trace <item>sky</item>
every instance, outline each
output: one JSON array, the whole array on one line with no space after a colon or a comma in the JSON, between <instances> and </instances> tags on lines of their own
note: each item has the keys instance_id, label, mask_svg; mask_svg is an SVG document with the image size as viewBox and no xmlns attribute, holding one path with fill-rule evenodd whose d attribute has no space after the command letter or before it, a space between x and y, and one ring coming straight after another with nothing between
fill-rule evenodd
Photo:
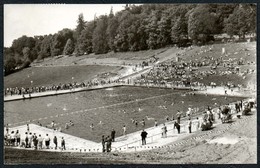
<instances>
[{"instance_id":1,"label":"sky","mask_svg":"<svg viewBox=\"0 0 260 168\"><path fill-rule=\"evenodd\" d=\"M112 6L114 13L124 9L125 4L61 4L9 4L4 6L4 46L9 48L12 44L13 40L18 38L24 35L31 37L38 35L43 35L52 34L56 33L64 28L75 29L77 24L78 15L83 12L84 20L89 21L94 19L94 15L98 16L111 13L110 12Z\"/></svg>"}]
</instances>

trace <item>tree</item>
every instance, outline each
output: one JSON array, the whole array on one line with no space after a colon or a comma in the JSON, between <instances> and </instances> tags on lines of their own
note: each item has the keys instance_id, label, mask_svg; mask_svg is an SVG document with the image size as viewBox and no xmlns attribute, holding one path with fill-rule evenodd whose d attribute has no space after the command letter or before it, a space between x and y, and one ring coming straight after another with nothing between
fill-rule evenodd
<instances>
[{"instance_id":1,"label":"tree","mask_svg":"<svg viewBox=\"0 0 260 168\"><path fill-rule=\"evenodd\" d=\"M114 15L110 14L109 18L108 19L108 23L106 33L107 35L108 45L110 49L111 50L115 51L116 49L116 47L114 43L115 38L117 33L117 28L118 30L119 23L117 19Z\"/></svg>"},{"instance_id":2,"label":"tree","mask_svg":"<svg viewBox=\"0 0 260 168\"><path fill-rule=\"evenodd\" d=\"M160 15L159 11L152 11L152 14L148 17L150 18L147 18L148 23L146 28L146 32L148 35L147 44L149 49L154 49L158 48L157 42L158 36L159 38L158 25L158 20L160 19Z\"/></svg>"},{"instance_id":3,"label":"tree","mask_svg":"<svg viewBox=\"0 0 260 168\"><path fill-rule=\"evenodd\" d=\"M114 39L114 44L117 50L120 51L127 51L129 50L128 35L128 30L132 23L132 15L127 9L126 11L119 13L118 18L119 25L117 31L116 35Z\"/></svg>"},{"instance_id":4,"label":"tree","mask_svg":"<svg viewBox=\"0 0 260 168\"><path fill-rule=\"evenodd\" d=\"M129 48L127 48L131 51L135 51L139 50L139 42L140 44L139 40L140 38L139 34L140 35L138 31L138 27L140 27L140 22L138 22L139 18L137 17L134 16L136 15L131 15L131 18L129 18L133 21L129 21L133 23L128 28L128 30L127 28L128 40Z\"/></svg>"},{"instance_id":5,"label":"tree","mask_svg":"<svg viewBox=\"0 0 260 168\"><path fill-rule=\"evenodd\" d=\"M28 37L24 35L25 36L23 36L19 38L14 40L11 47L12 47L14 51L20 55L22 58L23 54L22 51L24 47L27 47L31 49L35 47L35 42L34 38L30 37Z\"/></svg>"},{"instance_id":6,"label":"tree","mask_svg":"<svg viewBox=\"0 0 260 168\"><path fill-rule=\"evenodd\" d=\"M11 47L9 48L4 48L4 53L3 51L4 57L4 75L7 75L13 72L14 71L16 66L17 66L16 59L14 57L14 52L12 48Z\"/></svg>"},{"instance_id":7,"label":"tree","mask_svg":"<svg viewBox=\"0 0 260 168\"><path fill-rule=\"evenodd\" d=\"M164 47L169 44L171 43L171 35L170 37L171 31L171 21L169 16L168 13L164 12L161 17L160 20L159 22L158 20L158 29L159 35L157 41L158 47Z\"/></svg>"},{"instance_id":8,"label":"tree","mask_svg":"<svg viewBox=\"0 0 260 168\"><path fill-rule=\"evenodd\" d=\"M104 15L97 20L97 25L94 30L93 35L92 43L93 45L93 51L96 55L97 54L107 53L109 49L108 45L107 34L106 35L108 17Z\"/></svg>"},{"instance_id":9,"label":"tree","mask_svg":"<svg viewBox=\"0 0 260 168\"><path fill-rule=\"evenodd\" d=\"M78 53L78 47L80 44L80 42L78 41L82 31L85 29L85 23L83 14L81 14L83 13L79 14L77 22L77 26L75 31L74 34L74 38L76 42L75 47L75 51L74 51L77 55Z\"/></svg>"},{"instance_id":10,"label":"tree","mask_svg":"<svg viewBox=\"0 0 260 168\"><path fill-rule=\"evenodd\" d=\"M189 10L188 25L188 34L191 39L193 42L193 43L197 44L199 43L204 44L209 41L209 37L215 32L215 24L216 18L214 13L210 13L209 9L210 9L208 5L206 4L201 4L203 5L199 5L190 11Z\"/></svg>"},{"instance_id":11,"label":"tree","mask_svg":"<svg viewBox=\"0 0 260 168\"><path fill-rule=\"evenodd\" d=\"M31 58L30 53L30 48L28 47L24 47L22 53L23 51L24 61L31 61L30 56Z\"/></svg>"},{"instance_id":12,"label":"tree","mask_svg":"<svg viewBox=\"0 0 260 168\"><path fill-rule=\"evenodd\" d=\"M52 36L51 49L51 56L56 56L61 54L62 50L61 47L62 49L62 39L61 34L57 33Z\"/></svg>"},{"instance_id":13,"label":"tree","mask_svg":"<svg viewBox=\"0 0 260 168\"><path fill-rule=\"evenodd\" d=\"M247 5L248 11L247 9L248 13L247 11L248 17L247 21L248 26L249 30L248 28L248 33L256 34L254 33L256 33L257 23L257 8L256 4L249 4Z\"/></svg>"},{"instance_id":14,"label":"tree","mask_svg":"<svg viewBox=\"0 0 260 168\"><path fill-rule=\"evenodd\" d=\"M34 46L32 53L33 51L33 55L35 55L35 58L33 59L37 59L37 58L40 53L41 49L41 45L44 38L43 36L34 36L35 44L35 48Z\"/></svg>"},{"instance_id":15,"label":"tree","mask_svg":"<svg viewBox=\"0 0 260 168\"><path fill-rule=\"evenodd\" d=\"M74 46L73 41L69 38L67 41L65 46L63 52L64 55L68 55L72 54L74 50Z\"/></svg>"},{"instance_id":16,"label":"tree","mask_svg":"<svg viewBox=\"0 0 260 168\"><path fill-rule=\"evenodd\" d=\"M23 59L23 63L21 69L29 67L29 66L31 63L33 59L32 60L31 55L30 48L28 47L24 47L22 53L23 51L24 58Z\"/></svg>"},{"instance_id":17,"label":"tree","mask_svg":"<svg viewBox=\"0 0 260 168\"><path fill-rule=\"evenodd\" d=\"M81 34L78 39L78 46L75 46L78 48L75 48L76 52L80 54L80 55L84 55L82 54L86 53L88 54L93 52L93 48L92 39L94 38L92 38L95 26L95 21L92 21L87 23L85 28L81 33Z\"/></svg>"},{"instance_id":18,"label":"tree","mask_svg":"<svg viewBox=\"0 0 260 168\"><path fill-rule=\"evenodd\" d=\"M17 64L16 65L16 60L12 57L5 59L4 64L4 71L5 75L7 75L13 72L14 71Z\"/></svg>"},{"instance_id":19,"label":"tree","mask_svg":"<svg viewBox=\"0 0 260 168\"><path fill-rule=\"evenodd\" d=\"M51 34L49 35L45 35L43 40L42 41L40 49L41 47L41 49L39 53L38 59L43 59L47 57L51 56L51 46L52 40L52 36Z\"/></svg>"},{"instance_id":20,"label":"tree","mask_svg":"<svg viewBox=\"0 0 260 168\"><path fill-rule=\"evenodd\" d=\"M53 35L52 40L51 51L51 55L54 56L61 55L63 52L65 46L68 39L73 39L73 31L69 29L64 29L62 30L57 33Z\"/></svg>"},{"instance_id":21,"label":"tree","mask_svg":"<svg viewBox=\"0 0 260 168\"><path fill-rule=\"evenodd\" d=\"M256 29L256 9L254 6L246 5L248 4L243 5L241 4L235 8L232 14L230 14L228 18L224 20L225 24L224 31L232 37L234 35L238 35L240 39L241 38L245 38L245 35L249 33L254 33Z\"/></svg>"},{"instance_id":22,"label":"tree","mask_svg":"<svg viewBox=\"0 0 260 168\"><path fill-rule=\"evenodd\" d=\"M139 26L137 30L137 34L139 38L139 42L138 45L139 50L144 50L148 49L147 41L148 37L148 33L146 32L147 20L146 22L147 15L143 13L143 14L140 15L139 17L140 17L138 21L139 21Z\"/></svg>"},{"instance_id":23,"label":"tree","mask_svg":"<svg viewBox=\"0 0 260 168\"><path fill-rule=\"evenodd\" d=\"M216 25L215 23L216 28L216 32L214 33L219 34L223 33L224 25L225 25L224 20L229 17L229 15L233 13L234 9L239 5L235 3L232 4L209 4L210 12L215 13L216 15Z\"/></svg>"},{"instance_id":24,"label":"tree","mask_svg":"<svg viewBox=\"0 0 260 168\"><path fill-rule=\"evenodd\" d=\"M188 23L187 18L183 15L181 16L180 16L174 21L173 26L171 29L171 38L172 42L177 44L188 39Z\"/></svg>"},{"instance_id":25,"label":"tree","mask_svg":"<svg viewBox=\"0 0 260 168\"><path fill-rule=\"evenodd\" d=\"M82 13L80 13L78 17L76 30L75 31L75 39L77 39L80 35L82 31L83 29L84 31L85 26L85 22L84 17Z\"/></svg>"}]
</instances>

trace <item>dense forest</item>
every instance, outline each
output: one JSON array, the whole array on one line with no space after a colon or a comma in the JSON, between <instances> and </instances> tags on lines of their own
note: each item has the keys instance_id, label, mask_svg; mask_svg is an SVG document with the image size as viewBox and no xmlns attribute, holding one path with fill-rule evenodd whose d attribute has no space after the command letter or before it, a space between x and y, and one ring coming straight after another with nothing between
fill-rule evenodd
<instances>
[{"instance_id":1,"label":"dense forest","mask_svg":"<svg viewBox=\"0 0 260 168\"><path fill-rule=\"evenodd\" d=\"M112 8L109 14L96 17L91 21L85 21L83 14L79 14L78 18L74 18L78 26L73 30L65 28L54 34L30 37L24 36L14 40L11 47L4 49L4 67L5 75L12 73L16 69L21 69L29 66L32 61L37 60L42 60L45 58L60 55L69 55L73 54L77 56L93 53L98 54L110 52L116 52L135 51L151 49L156 49L175 44L178 46L185 46L190 44L197 45L203 45L208 43L214 41L214 35L224 34L228 34L231 38L238 35L239 39L244 39L247 34L256 34L256 4L145 4L140 6L132 5L126 5L125 9L114 14Z\"/></svg>"}]
</instances>

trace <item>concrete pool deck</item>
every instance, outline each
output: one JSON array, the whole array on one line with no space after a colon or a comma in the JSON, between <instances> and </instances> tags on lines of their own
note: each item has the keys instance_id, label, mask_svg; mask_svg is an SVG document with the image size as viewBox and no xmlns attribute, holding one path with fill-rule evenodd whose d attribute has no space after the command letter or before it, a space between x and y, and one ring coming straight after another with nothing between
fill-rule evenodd
<instances>
[{"instance_id":1,"label":"concrete pool deck","mask_svg":"<svg viewBox=\"0 0 260 168\"><path fill-rule=\"evenodd\" d=\"M93 90L111 88L111 87L130 86L143 87L166 88L170 89L171 87L168 85L167 87L155 86L149 85L151 86L142 85L138 85L122 83L114 83L112 84L100 85L91 87L73 88L75 89L68 90L48 91L44 92L32 93L30 98L28 94L27 93L24 97L21 95L12 95L4 96L4 102L19 100L35 98L39 97L54 96L60 95L63 94L67 94L85 91L89 91ZM244 97L248 97L253 95L257 93L251 90L241 90L237 88L233 88L233 91L226 89L227 90L227 94L225 94L225 88L223 87L214 87L216 88L206 87L208 88L204 90L200 90L198 89L194 92L198 94L217 95L233 96ZM185 89L190 90L190 87L174 87L174 89Z\"/></svg>"}]
</instances>

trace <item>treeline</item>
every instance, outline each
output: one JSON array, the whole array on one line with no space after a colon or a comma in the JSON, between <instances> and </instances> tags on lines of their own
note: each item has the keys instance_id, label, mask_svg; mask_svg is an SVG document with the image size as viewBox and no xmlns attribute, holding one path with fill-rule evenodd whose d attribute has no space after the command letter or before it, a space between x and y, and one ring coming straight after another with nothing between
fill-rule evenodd
<instances>
[{"instance_id":1,"label":"treeline","mask_svg":"<svg viewBox=\"0 0 260 168\"><path fill-rule=\"evenodd\" d=\"M146 4L141 6L130 5L126 5L124 10L114 14L112 8L109 15L103 15L88 22L85 21L83 14L80 14L77 20L77 26L74 30L68 29L64 29L52 35L38 36L31 37L23 36L13 41L11 48L4 48L4 66L5 74L9 74L15 70L27 67L36 59L41 60L47 57L61 55L72 55L70 54L80 55L92 53L99 54L106 53L111 51L118 52L133 51L162 48L168 45L175 44L179 46L184 46L188 44L202 45L214 40L214 35L226 33L231 37L236 35L244 39L246 34L256 33L256 4Z\"/></svg>"}]
</instances>

